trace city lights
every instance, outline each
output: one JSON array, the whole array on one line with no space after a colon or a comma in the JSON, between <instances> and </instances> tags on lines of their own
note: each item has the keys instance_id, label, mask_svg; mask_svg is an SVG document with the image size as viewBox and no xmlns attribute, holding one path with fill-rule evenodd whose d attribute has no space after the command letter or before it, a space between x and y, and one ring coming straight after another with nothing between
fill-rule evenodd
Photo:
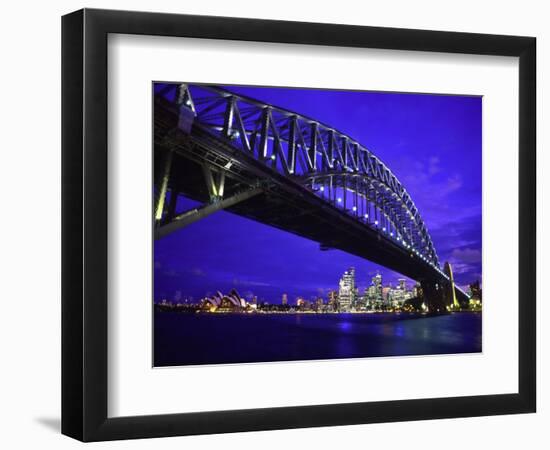
<instances>
[{"instance_id":1,"label":"city lights","mask_svg":"<svg viewBox=\"0 0 550 450\"><path fill-rule=\"evenodd\" d=\"M481 99L469 97L447 118L446 109L461 96L432 95L400 94L388 103L386 93L244 86L184 85L176 106L173 91L155 87L154 134L153 239L153 290L154 313L164 324L158 335L174 334L168 342L186 357L196 357L199 364L212 363L203 353L219 351L221 363L231 363L251 349L259 348L255 362L324 356L326 351L361 353L370 350L378 356L394 351L431 354L454 351L464 342L458 332L475 333L475 345L481 346L481 332L476 329L482 310L481 285L481 195L480 122L468 119L469 113L481 117ZM198 333L190 338L195 350L182 341L194 319ZM245 344L231 352L229 340ZM367 116L353 113L366 108ZM176 353L171 346L162 355ZM425 218L434 234L428 234ZM437 126L429 126L437 116Z\"/></svg>"},{"instance_id":2,"label":"city lights","mask_svg":"<svg viewBox=\"0 0 550 450\"><path fill-rule=\"evenodd\" d=\"M203 298L198 305L186 301L175 304L164 299L159 306L164 310L181 309L212 313L226 313L230 312L251 313L330 313L391 312L412 311L416 309L426 312L429 308L425 300L422 307L416 300L424 296L422 284L415 282L410 289L405 278L399 278L395 287L390 283L384 284L380 273L372 277L369 285L362 290L357 282L355 269L351 267L344 272L339 281L337 289L329 291L327 300L319 297L310 300L300 296L296 298L295 302L291 302L287 294L283 292L281 304L271 304L264 301L260 302L255 296L248 300L241 297L237 290L233 289L229 293L223 294L219 291L212 296ZM456 311L472 309L481 310L481 290L475 283L471 289L472 295L467 294L459 287L453 284L453 288L468 299L468 303L459 304L455 296L453 301L442 309ZM444 273L446 279L450 280L449 276ZM443 285L445 290L451 287ZM438 289L438 283L434 287Z\"/></svg>"}]
</instances>

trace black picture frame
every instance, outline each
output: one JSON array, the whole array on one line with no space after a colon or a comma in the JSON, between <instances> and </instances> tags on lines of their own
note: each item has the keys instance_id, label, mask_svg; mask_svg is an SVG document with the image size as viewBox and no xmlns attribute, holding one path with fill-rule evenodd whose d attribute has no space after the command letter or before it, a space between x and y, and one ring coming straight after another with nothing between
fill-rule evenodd
<instances>
[{"instance_id":1,"label":"black picture frame","mask_svg":"<svg viewBox=\"0 0 550 450\"><path fill-rule=\"evenodd\" d=\"M478 34L232 18L84 9L62 17L62 433L83 441L91 441L341 425L535 412L536 404L536 38L530 37ZM301 44L507 56L519 56L519 289L518 293L519 367L519 384L517 393L460 397L303 406L109 418L107 414L108 385L107 376L107 232L107 98L107 36L111 33Z\"/></svg>"}]
</instances>

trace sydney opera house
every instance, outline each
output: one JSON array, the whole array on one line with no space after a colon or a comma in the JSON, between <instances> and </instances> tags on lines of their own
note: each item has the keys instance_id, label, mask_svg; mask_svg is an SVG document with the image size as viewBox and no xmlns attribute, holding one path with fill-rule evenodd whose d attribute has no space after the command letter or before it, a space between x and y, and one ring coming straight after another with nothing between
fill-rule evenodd
<instances>
[{"instance_id":1,"label":"sydney opera house","mask_svg":"<svg viewBox=\"0 0 550 450\"><path fill-rule=\"evenodd\" d=\"M239 294L236 289L232 289L228 295L223 295L219 290L213 296L204 298L201 302L201 309L205 311L216 312L228 312L241 311L253 309L252 305L246 302Z\"/></svg>"}]
</instances>

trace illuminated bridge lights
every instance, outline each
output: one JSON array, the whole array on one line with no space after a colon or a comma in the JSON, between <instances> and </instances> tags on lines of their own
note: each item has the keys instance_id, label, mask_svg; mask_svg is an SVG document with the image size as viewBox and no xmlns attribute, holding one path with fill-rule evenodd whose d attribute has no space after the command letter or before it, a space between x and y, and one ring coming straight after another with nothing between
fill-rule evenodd
<instances>
[{"instance_id":1,"label":"illuminated bridge lights","mask_svg":"<svg viewBox=\"0 0 550 450\"><path fill-rule=\"evenodd\" d=\"M425 252L437 268L438 261L431 238L414 202L404 187L389 168L366 147L352 138L325 124L292 111L285 110L252 98L244 97L224 89L213 86L185 84L166 84L159 95L171 102L180 102L178 106L186 106L193 112L194 124L216 137L229 141L233 148L257 159L282 175L288 175L337 207L352 211L357 218L373 228L381 228L388 237L395 238L405 249L412 249L408 242L426 248ZM369 222L369 217L383 217L382 221Z\"/></svg>"}]
</instances>

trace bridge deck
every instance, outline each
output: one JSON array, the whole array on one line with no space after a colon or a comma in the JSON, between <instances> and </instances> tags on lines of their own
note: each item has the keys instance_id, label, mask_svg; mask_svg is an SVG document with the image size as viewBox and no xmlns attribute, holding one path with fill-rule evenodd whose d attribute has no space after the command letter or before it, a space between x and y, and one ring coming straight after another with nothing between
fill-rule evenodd
<instances>
[{"instance_id":1,"label":"bridge deck","mask_svg":"<svg viewBox=\"0 0 550 450\"><path fill-rule=\"evenodd\" d=\"M443 276L430 265L420 260L390 239L341 210L326 202L295 180L279 173L210 134L198 125L194 125L191 134L174 132L179 119L168 102L157 101L155 108L155 168L161 167L160 158L167 147L176 151L169 183L169 188L187 197L200 202L209 202L209 194L203 175L202 164L226 171L226 195L231 195L262 182L266 192L232 207L228 211L315 241L326 247L338 249L372 261L418 281L444 282ZM223 230L229 237L231 230Z\"/></svg>"}]
</instances>

